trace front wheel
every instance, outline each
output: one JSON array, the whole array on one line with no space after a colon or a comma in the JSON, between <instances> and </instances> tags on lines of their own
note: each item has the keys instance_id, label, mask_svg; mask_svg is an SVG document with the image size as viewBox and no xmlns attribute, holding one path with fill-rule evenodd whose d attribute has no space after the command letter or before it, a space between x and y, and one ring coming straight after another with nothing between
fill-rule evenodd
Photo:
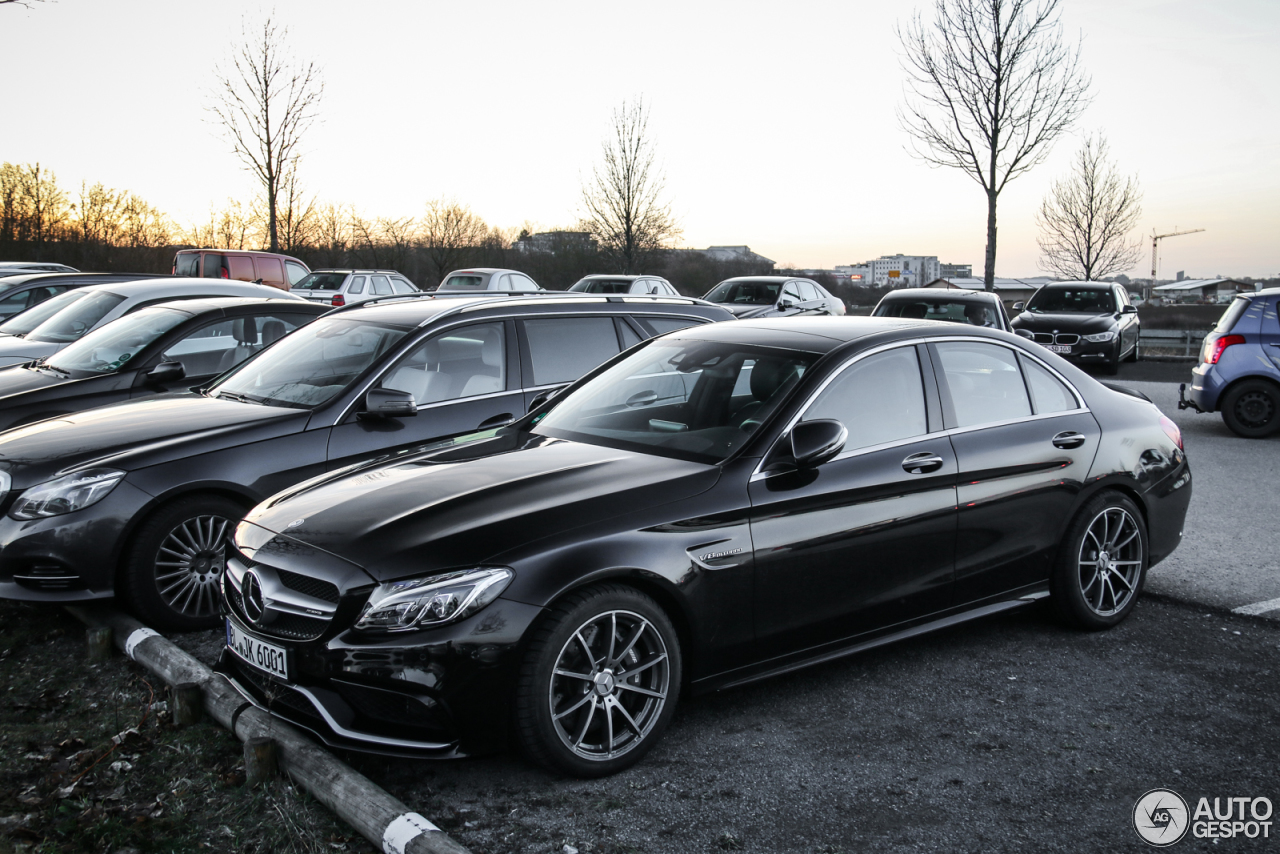
<instances>
[{"instance_id":1,"label":"front wheel","mask_svg":"<svg viewBox=\"0 0 1280 854\"><path fill-rule=\"evenodd\" d=\"M1231 388L1223 397L1219 407L1224 421L1230 430L1243 438L1265 438L1280 429L1280 389L1265 380L1248 380Z\"/></svg>"},{"instance_id":2,"label":"front wheel","mask_svg":"<svg viewBox=\"0 0 1280 854\"><path fill-rule=\"evenodd\" d=\"M669 617L653 599L636 589L608 583L572 595L552 608L549 618L536 631L521 665L515 708L517 741L526 756L539 764L568 775L589 778L613 774L637 763L658 739L674 713L682 676L680 643Z\"/></svg>"},{"instance_id":3,"label":"front wheel","mask_svg":"<svg viewBox=\"0 0 1280 854\"><path fill-rule=\"evenodd\" d=\"M219 584L235 527L244 514L244 507L231 500L217 495L203 495L178 499L154 514L141 525L133 538L124 569L122 592L137 617L153 627L167 630L188 631L215 627L219 621Z\"/></svg>"},{"instance_id":4,"label":"front wheel","mask_svg":"<svg viewBox=\"0 0 1280 854\"><path fill-rule=\"evenodd\" d=\"M1051 582L1052 602L1059 616L1071 625L1090 630L1110 629L1124 620L1134 607L1143 585L1147 563L1147 535L1142 516L1132 499L1118 492L1104 491L1088 501L1069 526L1060 547Z\"/></svg>"}]
</instances>

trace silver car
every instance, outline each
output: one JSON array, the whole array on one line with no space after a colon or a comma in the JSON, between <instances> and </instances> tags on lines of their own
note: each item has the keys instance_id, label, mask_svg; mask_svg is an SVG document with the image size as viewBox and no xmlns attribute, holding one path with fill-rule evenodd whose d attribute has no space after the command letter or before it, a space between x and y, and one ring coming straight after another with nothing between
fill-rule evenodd
<instances>
[{"instance_id":1,"label":"silver car","mask_svg":"<svg viewBox=\"0 0 1280 854\"><path fill-rule=\"evenodd\" d=\"M313 271L290 288L290 293L308 300L336 306L352 305L379 297L417 293L421 290L401 274L393 270L351 269L325 269Z\"/></svg>"},{"instance_id":2,"label":"silver car","mask_svg":"<svg viewBox=\"0 0 1280 854\"><path fill-rule=\"evenodd\" d=\"M881 299L872 312L872 316L883 317L897 317L945 321L1011 331L1010 321L1003 304L996 294L983 291L971 291L941 288L905 288L889 292Z\"/></svg>"},{"instance_id":3,"label":"silver car","mask_svg":"<svg viewBox=\"0 0 1280 854\"><path fill-rule=\"evenodd\" d=\"M482 291L531 292L544 290L532 278L518 271L499 268L470 268L452 272L447 275L436 292L441 293L472 293Z\"/></svg>"},{"instance_id":4,"label":"silver car","mask_svg":"<svg viewBox=\"0 0 1280 854\"><path fill-rule=\"evenodd\" d=\"M665 278L648 275L616 275L594 274L583 277L567 291L600 294L642 294L672 296L680 296L679 292Z\"/></svg>"},{"instance_id":5,"label":"silver car","mask_svg":"<svg viewBox=\"0 0 1280 854\"><path fill-rule=\"evenodd\" d=\"M702 298L708 301L722 305L740 319L788 316L810 316L821 315L842 316L847 312L843 303L811 279L780 276L748 276L728 279L718 284Z\"/></svg>"}]
</instances>

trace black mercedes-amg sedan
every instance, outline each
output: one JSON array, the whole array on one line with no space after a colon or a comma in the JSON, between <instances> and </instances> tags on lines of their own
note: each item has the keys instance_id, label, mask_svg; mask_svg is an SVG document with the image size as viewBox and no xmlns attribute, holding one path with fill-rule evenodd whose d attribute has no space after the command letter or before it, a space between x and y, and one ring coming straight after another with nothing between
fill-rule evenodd
<instances>
[{"instance_id":1,"label":"black mercedes-amg sedan","mask_svg":"<svg viewBox=\"0 0 1280 854\"><path fill-rule=\"evenodd\" d=\"M495 435L459 440L400 458L312 479L259 505L241 522L222 582L228 645L218 665L250 700L342 747L444 757L496 749L511 735L527 757L564 773L596 777L637 762L659 737L682 694L737 685L1045 598L1073 624L1093 630L1116 625L1132 611L1148 569L1178 546L1191 490L1189 469L1177 427L1141 395L1113 391L1044 349L1008 333L946 323L886 318L804 318L746 321L680 330L622 354Z\"/></svg>"}]
</instances>

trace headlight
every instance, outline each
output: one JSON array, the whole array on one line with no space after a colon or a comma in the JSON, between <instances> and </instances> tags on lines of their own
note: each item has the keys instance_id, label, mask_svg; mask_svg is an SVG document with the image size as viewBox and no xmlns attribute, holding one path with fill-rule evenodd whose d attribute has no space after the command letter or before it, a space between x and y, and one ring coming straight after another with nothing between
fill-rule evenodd
<instances>
[{"instance_id":1,"label":"headlight","mask_svg":"<svg viewBox=\"0 0 1280 854\"><path fill-rule=\"evenodd\" d=\"M1095 334L1083 335L1083 339L1090 342L1098 343L1110 341L1115 338L1117 333L1113 329L1105 332Z\"/></svg>"},{"instance_id":2,"label":"headlight","mask_svg":"<svg viewBox=\"0 0 1280 854\"><path fill-rule=\"evenodd\" d=\"M87 469L34 486L23 493L10 511L10 516L19 520L29 520L57 516L73 512L89 506L104 498L125 476L126 472L109 469Z\"/></svg>"},{"instance_id":3,"label":"headlight","mask_svg":"<svg viewBox=\"0 0 1280 854\"><path fill-rule=\"evenodd\" d=\"M498 597L515 575L508 568L480 568L425 578L383 584L376 588L354 628L395 631L446 624L474 614Z\"/></svg>"}]
</instances>

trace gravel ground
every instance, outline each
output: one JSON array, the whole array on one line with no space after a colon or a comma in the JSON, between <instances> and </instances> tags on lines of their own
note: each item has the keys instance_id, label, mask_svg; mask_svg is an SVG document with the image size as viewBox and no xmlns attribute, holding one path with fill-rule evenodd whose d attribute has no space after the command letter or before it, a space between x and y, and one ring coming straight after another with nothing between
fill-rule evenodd
<instances>
[{"instance_id":1,"label":"gravel ground","mask_svg":"<svg viewBox=\"0 0 1280 854\"><path fill-rule=\"evenodd\" d=\"M686 701L657 749L631 771L599 781L568 780L546 774L511 755L436 764L349 756L358 769L437 823L477 854L513 852L644 852L650 854L737 850L765 852L938 851L1097 851L1145 849L1129 819L1136 799L1151 788L1171 787L1194 805L1200 797L1265 796L1280 805L1280 736L1275 725L1280 699L1280 625L1147 597L1127 623L1108 633L1088 634L1060 628L1039 608L982 621L752 686ZM1217 845L1187 836L1178 849L1228 851L1277 850L1275 840L1223 840Z\"/></svg>"}]
</instances>

